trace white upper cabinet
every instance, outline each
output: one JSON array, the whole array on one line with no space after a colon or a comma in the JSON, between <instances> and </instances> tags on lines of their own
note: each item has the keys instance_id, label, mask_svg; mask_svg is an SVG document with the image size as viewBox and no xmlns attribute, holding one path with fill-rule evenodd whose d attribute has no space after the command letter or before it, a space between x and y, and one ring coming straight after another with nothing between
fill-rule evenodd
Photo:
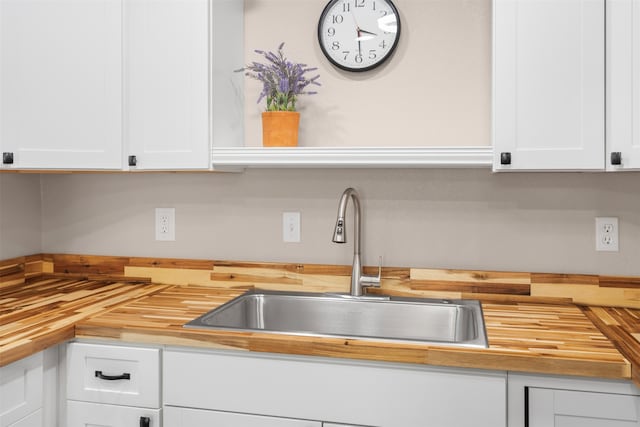
<instances>
[{"instance_id":1,"label":"white upper cabinet","mask_svg":"<svg viewBox=\"0 0 640 427\"><path fill-rule=\"evenodd\" d=\"M209 169L211 165L211 138L222 144L227 140L242 138L242 104L235 100L241 99L242 74L232 72L242 66L243 1L237 0L0 0L0 149L3 167L21 169L123 169L154 170Z\"/></svg>"},{"instance_id":2,"label":"white upper cabinet","mask_svg":"<svg viewBox=\"0 0 640 427\"><path fill-rule=\"evenodd\" d=\"M493 124L494 170L604 170L605 135L605 0L494 0L494 105Z\"/></svg>"},{"instance_id":3,"label":"white upper cabinet","mask_svg":"<svg viewBox=\"0 0 640 427\"><path fill-rule=\"evenodd\" d=\"M493 120L494 170L640 170L640 3L636 0L494 0L494 116Z\"/></svg>"},{"instance_id":4,"label":"white upper cabinet","mask_svg":"<svg viewBox=\"0 0 640 427\"><path fill-rule=\"evenodd\" d=\"M117 0L0 0L0 149L3 153L3 166L17 168L118 169L122 168L121 29L122 2Z\"/></svg>"},{"instance_id":5,"label":"white upper cabinet","mask_svg":"<svg viewBox=\"0 0 640 427\"><path fill-rule=\"evenodd\" d=\"M125 111L125 142L130 156L136 156L128 165L141 169L206 169L210 168L209 119L209 0L128 0L124 2Z\"/></svg>"},{"instance_id":6,"label":"white upper cabinet","mask_svg":"<svg viewBox=\"0 0 640 427\"><path fill-rule=\"evenodd\" d=\"M607 7L607 155L606 162L608 170L617 170L640 169L640 2L636 0L607 0Z\"/></svg>"}]
</instances>

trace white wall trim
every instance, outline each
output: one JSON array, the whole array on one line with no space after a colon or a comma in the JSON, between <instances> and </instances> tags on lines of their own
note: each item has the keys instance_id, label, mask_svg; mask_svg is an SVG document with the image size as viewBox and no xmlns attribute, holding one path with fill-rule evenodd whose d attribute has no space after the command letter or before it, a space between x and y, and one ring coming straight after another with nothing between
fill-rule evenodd
<instances>
[{"instance_id":1,"label":"white wall trim","mask_svg":"<svg viewBox=\"0 0 640 427\"><path fill-rule=\"evenodd\" d=\"M378 168L387 167L417 167L454 168L491 167L493 151L491 147L436 147L414 148L369 148L365 147L347 148L326 148L304 147L286 148L238 147L213 147L212 152L212 163L214 169L222 169L229 166L238 167L347 167Z\"/></svg>"}]
</instances>

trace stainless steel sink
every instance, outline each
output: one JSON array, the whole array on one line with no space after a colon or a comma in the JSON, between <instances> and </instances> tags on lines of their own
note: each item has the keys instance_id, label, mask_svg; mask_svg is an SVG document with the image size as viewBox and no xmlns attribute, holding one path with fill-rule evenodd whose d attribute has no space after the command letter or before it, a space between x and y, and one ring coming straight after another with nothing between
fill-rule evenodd
<instances>
[{"instance_id":1,"label":"stainless steel sink","mask_svg":"<svg viewBox=\"0 0 640 427\"><path fill-rule=\"evenodd\" d=\"M201 316L184 325L187 328L198 328L243 331L255 331L299 335L418 342L436 345L471 347L488 347L481 305L477 300L450 300L368 296L354 297L349 295L287 292L252 290Z\"/></svg>"}]
</instances>

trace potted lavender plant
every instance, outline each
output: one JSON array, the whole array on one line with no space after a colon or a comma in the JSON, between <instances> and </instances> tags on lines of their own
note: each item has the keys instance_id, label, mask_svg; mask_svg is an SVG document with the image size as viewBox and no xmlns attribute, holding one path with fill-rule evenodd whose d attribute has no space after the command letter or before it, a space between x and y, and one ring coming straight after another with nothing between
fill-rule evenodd
<instances>
[{"instance_id":1,"label":"potted lavender plant","mask_svg":"<svg viewBox=\"0 0 640 427\"><path fill-rule=\"evenodd\" d=\"M297 96L305 94L309 96L317 92L308 90L308 86L321 86L318 81L319 75L309 78L306 73L316 71L318 68L310 68L305 64L291 62L285 56L283 52L284 43L281 43L276 53L254 50L266 59L266 63L253 62L238 71L244 71L246 76L262 82L263 86L257 102L266 99L266 111L262 113L263 135L263 146L297 146L300 113L296 111Z\"/></svg>"}]
</instances>

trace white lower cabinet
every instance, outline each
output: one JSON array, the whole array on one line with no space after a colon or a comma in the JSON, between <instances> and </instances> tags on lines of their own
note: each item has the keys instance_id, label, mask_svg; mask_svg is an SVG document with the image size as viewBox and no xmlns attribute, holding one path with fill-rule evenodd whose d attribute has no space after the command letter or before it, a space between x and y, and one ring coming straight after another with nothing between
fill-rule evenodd
<instances>
[{"instance_id":1,"label":"white lower cabinet","mask_svg":"<svg viewBox=\"0 0 640 427\"><path fill-rule=\"evenodd\" d=\"M10 425L9 427L47 427L48 425L43 423L43 412L41 408L33 413L23 418L15 423Z\"/></svg>"},{"instance_id":2,"label":"white lower cabinet","mask_svg":"<svg viewBox=\"0 0 640 427\"><path fill-rule=\"evenodd\" d=\"M364 426L360 426L343 424L327 423L323 423L322 426L325 427L366 427Z\"/></svg>"},{"instance_id":3,"label":"white lower cabinet","mask_svg":"<svg viewBox=\"0 0 640 427\"><path fill-rule=\"evenodd\" d=\"M611 381L542 376L509 375L509 427L640 427L640 391L630 381Z\"/></svg>"},{"instance_id":4,"label":"white lower cabinet","mask_svg":"<svg viewBox=\"0 0 640 427\"><path fill-rule=\"evenodd\" d=\"M156 409L142 408L74 401L67 401L67 427L91 427L95 426L106 427L157 427L161 426L161 409Z\"/></svg>"},{"instance_id":5,"label":"white lower cabinet","mask_svg":"<svg viewBox=\"0 0 640 427\"><path fill-rule=\"evenodd\" d=\"M165 407L164 420L165 426L182 427L322 427L322 423L314 421L310 421L244 414L214 411L172 407Z\"/></svg>"},{"instance_id":6,"label":"white lower cabinet","mask_svg":"<svg viewBox=\"0 0 640 427\"><path fill-rule=\"evenodd\" d=\"M165 411L164 427L208 427L233 425L235 427L306 426L445 427L506 427L506 373L463 369L436 368L424 366L264 354L195 350L187 350L176 348L163 351L163 396Z\"/></svg>"},{"instance_id":7,"label":"white lower cabinet","mask_svg":"<svg viewBox=\"0 0 640 427\"><path fill-rule=\"evenodd\" d=\"M640 419L638 415L638 405L640 401L640 397L636 396L591 392L537 388L529 388L528 394L529 422L529 427L619 427L640 426Z\"/></svg>"},{"instance_id":8,"label":"white lower cabinet","mask_svg":"<svg viewBox=\"0 0 640 427\"><path fill-rule=\"evenodd\" d=\"M87 427L91 426L112 427L161 427L160 374L160 350L156 348L137 347L73 342L67 346L66 363L67 378L66 387L66 427Z\"/></svg>"},{"instance_id":9,"label":"white lower cabinet","mask_svg":"<svg viewBox=\"0 0 640 427\"><path fill-rule=\"evenodd\" d=\"M166 407L164 411L164 426L185 427L367 427L353 425L329 423L314 421L275 417L215 411L173 407Z\"/></svg>"},{"instance_id":10,"label":"white lower cabinet","mask_svg":"<svg viewBox=\"0 0 640 427\"><path fill-rule=\"evenodd\" d=\"M0 368L0 427L5 427L17 425L22 426L42 426L42 417L41 410L43 403L43 357L42 352Z\"/></svg>"},{"instance_id":11,"label":"white lower cabinet","mask_svg":"<svg viewBox=\"0 0 640 427\"><path fill-rule=\"evenodd\" d=\"M57 385L58 351L57 347L53 347L0 368L0 427L50 427L56 425L57 415Z\"/></svg>"}]
</instances>

